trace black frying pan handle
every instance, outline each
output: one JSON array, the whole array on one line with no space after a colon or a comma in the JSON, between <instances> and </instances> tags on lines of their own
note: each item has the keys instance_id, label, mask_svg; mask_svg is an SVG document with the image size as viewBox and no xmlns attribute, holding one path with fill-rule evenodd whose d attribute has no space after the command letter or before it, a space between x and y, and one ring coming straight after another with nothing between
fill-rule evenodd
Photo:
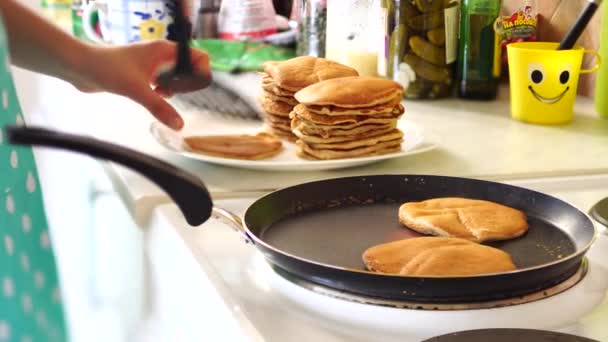
<instances>
[{"instance_id":1,"label":"black frying pan handle","mask_svg":"<svg viewBox=\"0 0 608 342\"><path fill-rule=\"evenodd\" d=\"M197 177L168 163L128 148L96 139L78 135L63 133L51 130L38 128L10 126L6 128L7 138L10 143L24 145L35 145L58 148L86 154L97 158L109 160L125 166L134 170L145 176L165 191L181 210L188 224L196 227L208 220L211 215L212 205L212 200L203 182Z\"/></svg>"}]
</instances>

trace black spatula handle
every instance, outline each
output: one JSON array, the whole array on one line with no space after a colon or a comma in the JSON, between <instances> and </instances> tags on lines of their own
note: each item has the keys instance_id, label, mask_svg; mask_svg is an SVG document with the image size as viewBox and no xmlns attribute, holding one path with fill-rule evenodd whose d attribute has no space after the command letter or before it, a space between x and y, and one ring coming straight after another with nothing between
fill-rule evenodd
<instances>
[{"instance_id":1,"label":"black spatula handle","mask_svg":"<svg viewBox=\"0 0 608 342\"><path fill-rule=\"evenodd\" d=\"M188 224L195 226L202 224L211 217L212 200L203 182L197 177L168 163L128 148L96 139L78 135L63 133L51 130L40 128L10 126L6 128L7 138L10 143L24 145L34 145L57 148L85 154L98 158L112 161L125 166L138 172L145 176L165 191L181 210Z\"/></svg>"},{"instance_id":2,"label":"black spatula handle","mask_svg":"<svg viewBox=\"0 0 608 342\"><path fill-rule=\"evenodd\" d=\"M562 40L559 45L558 50L565 50L572 49L576 42L579 38L593 16L597 9L601 3L601 0L589 0L589 2L570 30Z\"/></svg>"}]
</instances>

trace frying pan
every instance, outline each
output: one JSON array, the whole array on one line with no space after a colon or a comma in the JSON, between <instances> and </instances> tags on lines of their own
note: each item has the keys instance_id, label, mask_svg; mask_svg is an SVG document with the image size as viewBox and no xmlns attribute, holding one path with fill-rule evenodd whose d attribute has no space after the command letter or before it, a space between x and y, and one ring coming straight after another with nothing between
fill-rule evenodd
<instances>
[{"instance_id":1,"label":"frying pan","mask_svg":"<svg viewBox=\"0 0 608 342\"><path fill-rule=\"evenodd\" d=\"M240 231L264 256L273 267L290 275L346 292L395 300L441 303L470 302L510 298L550 287L570 277L580 267L583 257L597 236L594 224L586 214L566 202L542 193L510 185L473 179L441 176L413 175L380 175L331 179L295 185L268 194L256 200L245 212L242 221L238 216L213 206L209 193L200 179L172 165L138 152L116 145L85 137L35 128L9 127L6 133L11 143L48 146L79 152L119 163L138 171L160 186L175 202L190 225L195 226L202 224L212 216L221 219ZM451 196L488 200L519 209L527 214L530 229L524 236L511 240L489 244L510 253L518 269L514 271L484 275L452 277L410 277L382 274L366 271L360 256L365 249L377 244L419 235L399 225L397 212L400 203Z\"/></svg>"}]
</instances>

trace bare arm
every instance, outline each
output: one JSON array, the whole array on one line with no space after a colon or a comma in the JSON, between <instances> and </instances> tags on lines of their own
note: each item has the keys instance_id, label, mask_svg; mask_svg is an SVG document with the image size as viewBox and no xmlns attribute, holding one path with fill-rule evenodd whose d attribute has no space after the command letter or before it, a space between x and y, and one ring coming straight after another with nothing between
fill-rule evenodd
<instances>
[{"instance_id":1,"label":"bare arm","mask_svg":"<svg viewBox=\"0 0 608 342\"><path fill-rule=\"evenodd\" d=\"M0 13L5 24L9 40L12 63L23 68L63 79L71 83L81 91L92 92L106 91L125 96L141 104L163 123L175 129L182 129L183 121L173 107L167 103L161 95L171 95L160 89L154 89L156 76L160 67L175 62L176 48L174 43L164 40L109 47L96 46L77 40L22 4L17 0L0 0ZM201 51L191 50L192 60L196 69L205 73L210 73L208 56Z\"/></svg>"},{"instance_id":2,"label":"bare arm","mask_svg":"<svg viewBox=\"0 0 608 342\"><path fill-rule=\"evenodd\" d=\"M57 77L73 83L77 77L78 70L82 67L82 61L91 51L91 46L74 38L22 4L17 0L1 0L0 9L8 36L11 56L13 64L23 68Z\"/></svg>"}]
</instances>

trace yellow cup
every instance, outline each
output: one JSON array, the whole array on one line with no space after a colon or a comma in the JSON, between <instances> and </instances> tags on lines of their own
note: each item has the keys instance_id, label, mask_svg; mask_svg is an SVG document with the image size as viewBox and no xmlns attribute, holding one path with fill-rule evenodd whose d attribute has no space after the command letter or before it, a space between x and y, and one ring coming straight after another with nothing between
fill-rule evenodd
<instances>
[{"instance_id":1,"label":"yellow cup","mask_svg":"<svg viewBox=\"0 0 608 342\"><path fill-rule=\"evenodd\" d=\"M514 119L537 124L563 124L572 120L574 104L578 85L579 75L597 71L601 63L601 58L597 52L592 50L584 50L580 45L568 50L557 50L559 43L539 42L520 42L507 45L507 50L509 69L511 104L511 114ZM581 69L582 60L585 53L590 53L596 55L596 65L590 69Z\"/></svg>"}]
</instances>

